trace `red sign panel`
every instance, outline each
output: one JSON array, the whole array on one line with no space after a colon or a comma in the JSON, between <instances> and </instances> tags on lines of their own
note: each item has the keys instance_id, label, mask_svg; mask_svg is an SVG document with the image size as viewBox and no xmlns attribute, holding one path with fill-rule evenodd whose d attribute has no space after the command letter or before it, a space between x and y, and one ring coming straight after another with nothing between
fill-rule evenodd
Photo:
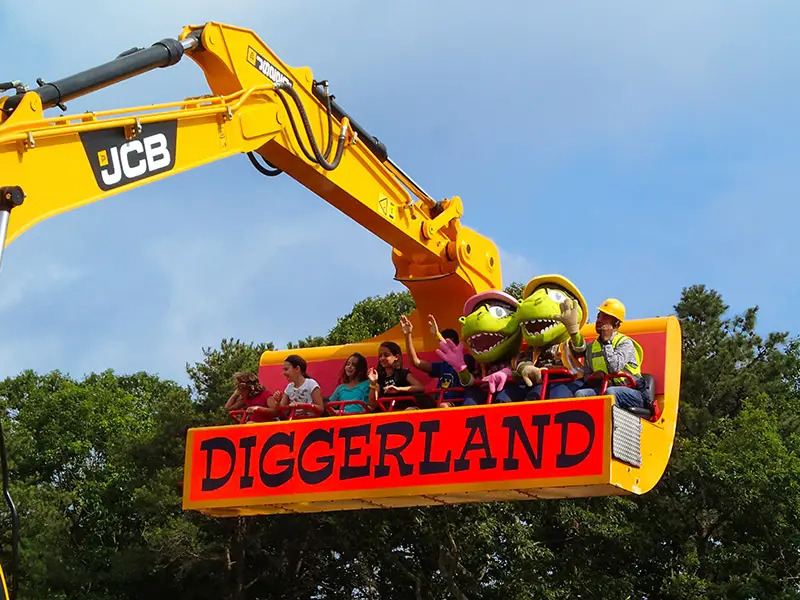
<instances>
[{"instance_id":1,"label":"red sign panel","mask_svg":"<svg viewBox=\"0 0 800 600\"><path fill-rule=\"evenodd\" d=\"M440 486L444 489L482 482L524 480L595 476L604 474L607 401L599 398L554 402L533 402L430 411L414 411L191 430L187 447L187 505L213 503L260 498L292 502L287 496L302 494L305 501L309 494L338 492L357 499L360 491L382 490L399 495L405 487Z\"/></svg>"}]
</instances>

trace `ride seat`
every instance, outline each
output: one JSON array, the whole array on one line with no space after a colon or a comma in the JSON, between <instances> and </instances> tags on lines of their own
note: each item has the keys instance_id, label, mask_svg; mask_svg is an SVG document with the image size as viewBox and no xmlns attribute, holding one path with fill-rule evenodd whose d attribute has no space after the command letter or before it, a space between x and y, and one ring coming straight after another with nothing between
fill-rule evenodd
<instances>
[{"instance_id":1,"label":"ride seat","mask_svg":"<svg viewBox=\"0 0 800 600\"><path fill-rule=\"evenodd\" d=\"M657 419L658 415L658 406L655 400L655 379L653 375L645 373L642 373L642 377L646 383L647 397L645 398L646 404L644 407L629 407L625 410L642 418L653 420Z\"/></svg>"}]
</instances>

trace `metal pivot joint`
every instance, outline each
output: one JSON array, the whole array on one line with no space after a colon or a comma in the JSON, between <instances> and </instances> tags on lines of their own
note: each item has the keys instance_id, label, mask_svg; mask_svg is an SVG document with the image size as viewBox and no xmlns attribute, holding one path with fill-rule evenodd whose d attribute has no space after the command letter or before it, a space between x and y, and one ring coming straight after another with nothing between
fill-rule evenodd
<instances>
[{"instance_id":1,"label":"metal pivot joint","mask_svg":"<svg viewBox=\"0 0 800 600\"><path fill-rule=\"evenodd\" d=\"M25 195L21 187L17 186L2 186L0 189L0 265L2 264L2 260L7 234L10 215L11 210L24 202Z\"/></svg>"},{"instance_id":2,"label":"metal pivot joint","mask_svg":"<svg viewBox=\"0 0 800 600\"><path fill-rule=\"evenodd\" d=\"M0 211L10 212L14 208L21 205L24 201L25 195L21 187L17 186L2 186L0 189Z\"/></svg>"}]
</instances>

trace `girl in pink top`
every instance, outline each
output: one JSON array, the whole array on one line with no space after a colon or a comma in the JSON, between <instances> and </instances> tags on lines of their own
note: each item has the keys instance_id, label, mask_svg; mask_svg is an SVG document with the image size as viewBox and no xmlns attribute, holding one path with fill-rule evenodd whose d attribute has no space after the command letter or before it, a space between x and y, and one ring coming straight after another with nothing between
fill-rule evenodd
<instances>
[{"instance_id":1,"label":"girl in pink top","mask_svg":"<svg viewBox=\"0 0 800 600\"><path fill-rule=\"evenodd\" d=\"M225 409L229 411L245 409L247 413L248 421L260 422L273 420L277 415L277 404L269 393L260 383L256 374L251 372L238 372L233 375L235 389L225 405Z\"/></svg>"}]
</instances>

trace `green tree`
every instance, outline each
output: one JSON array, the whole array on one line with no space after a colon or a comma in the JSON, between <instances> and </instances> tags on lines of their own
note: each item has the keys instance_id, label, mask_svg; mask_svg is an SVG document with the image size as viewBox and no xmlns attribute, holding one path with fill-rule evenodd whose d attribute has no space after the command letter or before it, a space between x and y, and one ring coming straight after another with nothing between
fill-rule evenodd
<instances>
[{"instance_id":1,"label":"green tree","mask_svg":"<svg viewBox=\"0 0 800 600\"><path fill-rule=\"evenodd\" d=\"M217 519L180 510L179 489L186 428L218 421L235 370L256 369L260 353L269 346L224 339L219 348L205 348L203 360L187 368L192 382L190 390L145 374L122 376L107 372L76 381L57 372L41 376L28 372L0 383L13 475L13 492L23 515L23 598L104 600L149 597L248 600L319 598L329 600L357 598L600 599L800 598L800 343L784 333L757 334L755 308L733 317L717 292L696 285L685 290L675 308L683 327L683 362L680 421L672 458L662 481L646 496L422 507L406 509ZM386 329L414 306L400 295L364 300L337 323L335 343L359 340Z\"/></svg>"},{"instance_id":2,"label":"green tree","mask_svg":"<svg viewBox=\"0 0 800 600\"><path fill-rule=\"evenodd\" d=\"M216 412L218 417L222 418L223 412L223 407L233 390L232 378L235 373L241 371L249 371L257 373L261 354L265 351L274 349L273 343L246 343L231 338L222 340L219 348L202 348L203 360L192 365L187 364L186 369L191 381L194 398L206 412Z\"/></svg>"},{"instance_id":3,"label":"green tree","mask_svg":"<svg viewBox=\"0 0 800 600\"><path fill-rule=\"evenodd\" d=\"M333 345L351 343L376 336L397 325L400 315L409 313L415 309L414 301L409 292L393 292L386 295L367 298L356 303L351 312L340 318L327 336L327 343Z\"/></svg>"},{"instance_id":4,"label":"green tree","mask_svg":"<svg viewBox=\"0 0 800 600\"><path fill-rule=\"evenodd\" d=\"M717 292L698 286L686 288L675 308L683 326L683 364L678 435L667 471L655 489L643 497L606 498L521 505L516 516L527 523L539 523L543 526L535 535L556 559L550 567L532 562L518 572L548 572L548 593L557 597L695 599L716 598L800 598L800 440L795 425L800 414L800 353L797 342L784 333L770 333L764 338L755 332L756 308L726 318L728 309Z\"/></svg>"},{"instance_id":5,"label":"green tree","mask_svg":"<svg viewBox=\"0 0 800 600\"><path fill-rule=\"evenodd\" d=\"M327 341L326 337L322 336L312 336L310 335L305 338L299 340L295 343L289 342L286 349L304 348L317 347L326 345Z\"/></svg>"},{"instance_id":6,"label":"green tree","mask_svg":"<svg viewBox=\"0 0 800 600\"><path fill-rule=\"evenodd\" d=\"M524 284L517 282L513 282L505 287L504 291L514 297L521 301L524 289Z\"/></svg>"},{"instance_id":7,"label":"green tree","mask_svg":"<svg viewBox=\"0 0 800 600\"><path fill-rule=\"evenodd\" d=\"M653 518L659 513L662 527L649 526L641 532L649 544L668 550L659 557L650 551L650 560L661 562L660 577L649 584L653 594L677 598L800 598L800 438L794 425L800 416L800 346L786 333L770 333L764 338L755 331L757 307L726 319L727 307L718 293L699 285L685 289L675 309L683 324L684 350L680 419L674 452L666 475L655 492L640 500Z\"/></svg>"},{"instance_id":8,"label":"green tree","mask_svg":"<svg viewBox=\"0 0 800 600\"><path fill-rule=\"evenodd\" d=\"M193 418L188 390L144 373L118 377L109 371L76 381L57 372L42 376L29 372L0 383L0 397L4 410L15 495L22 514L22 598L85 598L89 599L134 598L158 589L175 590L171 583L150 570L155 557L150 553L145 533L151 527L171 517L180 517L178 502L185 429L202 421Z\"/></svg>"}]
</instances>

